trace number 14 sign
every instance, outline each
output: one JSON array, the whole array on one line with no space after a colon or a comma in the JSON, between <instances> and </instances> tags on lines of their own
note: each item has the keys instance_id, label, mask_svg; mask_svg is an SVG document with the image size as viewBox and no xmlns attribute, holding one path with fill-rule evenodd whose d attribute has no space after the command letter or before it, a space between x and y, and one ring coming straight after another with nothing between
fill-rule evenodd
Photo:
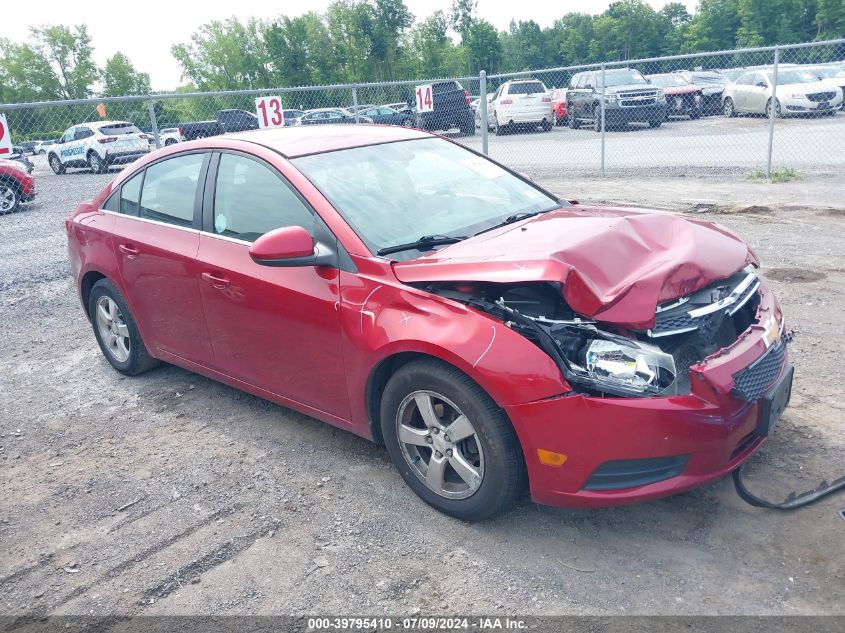
<instances>
[{"instance_id":1,"label":"number 14 sign","mask_svg":"<svg viewBox=\"0 0 845 633\"><path fill-rule=\"evenodd\" d=\"M433 103L432 88L431 84L416 86L416 107L418 113L432 112L434 109Z\"/></svg>"},{"instance_id":2,"label":"number 14 sign","mask_svg":"<svg viewBox=\"0 0 845 633\"><path fill-rule=\"evenodd\" d=\"M256 109L259 127L261 129L283 127L285 124L281 99L279 96L263 96L255 99Z\"/></svg>"}]
</instances>

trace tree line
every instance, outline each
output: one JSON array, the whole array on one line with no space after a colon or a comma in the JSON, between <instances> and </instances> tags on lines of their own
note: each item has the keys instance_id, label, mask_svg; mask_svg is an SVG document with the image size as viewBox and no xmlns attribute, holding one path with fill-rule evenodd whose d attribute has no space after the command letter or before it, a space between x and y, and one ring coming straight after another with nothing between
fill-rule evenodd
<instances>
[{"instance_id":1,"label":"tree line","mask_svg":"<svg viewBox=\"0 0 845 633\"><path fill-rule=\"evenodd\" d=\"M183 71L183 85L176 90L226 90L472 75L484 68L489 73L807 41L845 37L845 0L702 0L693 16L682 3L672 2L657 11L642 0L617 0L601 14L568 13L544 29L532 20L514 21L502 32L478 15L476 0L454 0L450 11L437 11L418 21L401 0L337 0L323 13L312 12L290 18L212 21L200 27L187 42L174 45L171 52ZM17 43L0 38L0 102L20 102L150 93L150 75L135 68L126 55L118 51L99 69L93 60L93 46L85 25L33 27L28 42Z\"/></svg>"}]
</instances>

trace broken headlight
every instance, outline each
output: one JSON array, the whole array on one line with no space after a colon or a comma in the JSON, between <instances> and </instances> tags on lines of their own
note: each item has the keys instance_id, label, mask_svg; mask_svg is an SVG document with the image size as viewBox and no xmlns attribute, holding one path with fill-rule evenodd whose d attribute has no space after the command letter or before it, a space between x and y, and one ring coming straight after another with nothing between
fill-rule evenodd
<instances>
[{"instance_id":1,"label":"broken headlight","mask_svg":"<svg viewBox=\"0 0 845 633\"><path fill-rule=\"evenodd\" d=\"M552 327L550 333L568 364L570 380L604 393L625 396L635 395L640 396L661 394L674 384L677 373L674 358L655 346L617 335L604 332L588 325L581 327L570 325L564 327Z\"/></svg>"}]
</instances>

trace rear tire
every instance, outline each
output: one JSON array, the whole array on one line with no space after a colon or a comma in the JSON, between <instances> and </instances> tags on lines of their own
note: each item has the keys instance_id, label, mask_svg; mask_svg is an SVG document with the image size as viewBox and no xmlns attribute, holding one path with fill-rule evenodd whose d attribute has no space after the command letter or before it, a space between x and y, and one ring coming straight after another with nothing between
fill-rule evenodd
<instances>
[{"instance_id":1,"label":"rear tire","mask_svg":"<svg viewBox=\"0 0 845 633\"><path fill-rule=\"evenodd\" d=\"M505 134L505 130L499 123L497 115L494 112L494 125L493 127L495 136L500 136Z\"/></svg>"},{"instance_id":2,"label":"rear tire","mask_svg":"<svg viewBox=\"0 0 845 633\"><path fill-rule=\"evenodd\" d=\"M49 165L56 175L60 175L65 173L65 166L61 162L57 155L51 154L48 159Z\"/></svg>"},{"instance_id":3,"label":"rear tire","mask_svg":"<svg viewBox=\"0 0 845 633\"><path fill-rule=\"evenodd\" d=\"M137 326L125 300L112 282L107 279L101 279L93 285L88 302L88 312L96 339L105 358L118 372L132 376L138 375L156 367L160 362L149 354L142 340Z\"/></svg>"},{"instance_id":4,"label":"rear tire","mask_svg":"<svg viewBox=\"0 0 845 633\"><path fill-rule=\"evenodd\" d=\"M107 163L99 157L94 151L88 153L87 159L87 163L89 168L92 173L99 174L105 173L107 171L108 167Z\"/></svg>"},{"instance_id":5,"label":"rear tire","mask_svg":"<svg viewBox=\"0 0 845 633\"><path fill-rule=\"evenodd\" d=\"M403 479L422 500L441 512L465 521L481 521L507 510L524 488L525 469L520 445L513 428L501 410L481 387L457 368L435 359L425 359L411 362L401 367L388 381L381 399L381 427L388 453ZM464 418L459 428L452 424L459 418Z\"/></svg>"},{"instance_id":6,"label":"rear tire","mask_svg":"<svg viewBox=\"0 0 845 633\"><path fill-rule=\"evenodd\" d=\"M169 139L167 139L164 144L166 146L170 146L177 143L177 142L175 139L171 138Z\"/></svg>"}]
</instances>

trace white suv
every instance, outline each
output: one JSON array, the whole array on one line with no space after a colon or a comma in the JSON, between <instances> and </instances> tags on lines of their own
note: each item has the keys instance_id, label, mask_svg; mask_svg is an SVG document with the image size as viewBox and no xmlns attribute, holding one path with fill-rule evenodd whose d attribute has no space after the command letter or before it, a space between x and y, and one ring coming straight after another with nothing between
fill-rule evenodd
<instances>
[{"instance_id":1,"label":"white suv","mask_svg":"<svg viewBox=\"0 0 845 633\"><path fill-rule=\"evenodd\" d=\"M55 144L48 146L48 162L55 174L63 174L67 168L87 168L96 173L105 173L110 165L128 163L150 152L148 137L130 122L120 121L100 121L102 122L80 124L69 128Z\"/></svg>"},{"instance_id":2,"label":"white suv","mask_svg":"<svg viewBox=\"0 0 845 633\"><path fill-rule=\"evenodd\" d=\"M551 99L542 81L531 79L509 81L501 85L492 97L488 109L488 127L492 128L497 135L504 133L516 126L524 126L532 129L541 124L543 131L551 131L554 120Z\"/></svg>"}]
</instances>

